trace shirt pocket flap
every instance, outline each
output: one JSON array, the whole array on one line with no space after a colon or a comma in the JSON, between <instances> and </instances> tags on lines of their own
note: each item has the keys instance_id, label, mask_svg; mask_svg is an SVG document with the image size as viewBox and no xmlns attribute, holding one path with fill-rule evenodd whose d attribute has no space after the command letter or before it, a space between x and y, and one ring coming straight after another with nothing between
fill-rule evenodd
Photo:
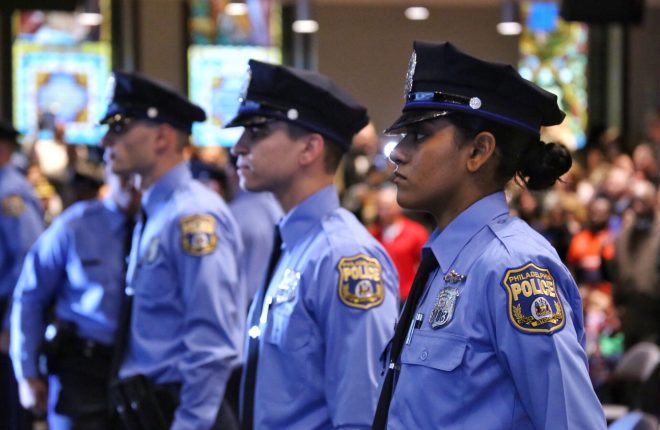
<instances>
[{"instance_id":1,"label":"shirt pocket flap","mask_svg":"<svg viewBox=\"0 0 660 430\"><path fill-rule=\"evenodd\" d=\"M467 340L463 337L446 333L440 334L436 332L424 331L416 331L413 336L411 343L404 346L401 357L401 361L403 364L424 366L444 371L453 371L460 365L463 359L467 345Z\"/></svg>"}]
</instances>

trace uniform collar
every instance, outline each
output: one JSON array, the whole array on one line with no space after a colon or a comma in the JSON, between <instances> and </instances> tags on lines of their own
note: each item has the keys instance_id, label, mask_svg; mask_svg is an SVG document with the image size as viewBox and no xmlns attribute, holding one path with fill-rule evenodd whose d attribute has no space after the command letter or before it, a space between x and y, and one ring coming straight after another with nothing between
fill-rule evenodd
<instances>
[{"instance_id":1,"label":"uniform collar","mask_svg":"<svg viewBox=\"0 0 660 430\"><path fill-rule=\"evenodd\" d=\"M451 267L458 254L472 238L475 234L494 219L509 212L505 196L503 192L498 192L489 195L475 202L461 213L442 231L436 229L428 240L427 245L431 247L439 263L443 273L448 271Z\"/></svg>"},{"instance_id":2,"label":"uniform collar","mask_svg":"<svg viewBox=\"0 0 660 430\"><path fill-rule=\"evenodd\" d=\"M296 206L280 221L279 225L283 242L287 248L291 249L295 246L296 242L304 238L305 234L321 221L320 220L326 215L339 207L339 200L336 188L333 184L321 189L304 200Z\"/></svg>"},{"instance_id":3,"label":"uniform collar","mask_svg":"<svg viewBox=\"0 0 660 430\"><path fill-rule=\"evenodd\" d=\"M186 163L182 162L171 169L154 183L150 188L145 191L141 199L142 207L147 214L153 214L158 205L167 199L180 183L191 179L192 176Z\"/></svg>"}]
</instances>

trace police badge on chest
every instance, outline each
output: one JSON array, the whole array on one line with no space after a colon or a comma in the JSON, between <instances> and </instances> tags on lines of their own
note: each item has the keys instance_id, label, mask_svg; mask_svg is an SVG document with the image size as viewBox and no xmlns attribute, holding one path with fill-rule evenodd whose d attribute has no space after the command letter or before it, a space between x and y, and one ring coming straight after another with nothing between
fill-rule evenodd
<instances>
[{"instance_id":1,"label":"police badge on chest","mask_svg":"<svg viewBox=\"0 0 660 430\"><path fill-rule=\"evenodd\" d=\"M438 329L450 322L454 314L454 310L459 296L460 296L460 290L455 287L445 287L440 291L436 300L436 303L430 314L429 323L433 329Z\"/></svg>"}]
</instances>

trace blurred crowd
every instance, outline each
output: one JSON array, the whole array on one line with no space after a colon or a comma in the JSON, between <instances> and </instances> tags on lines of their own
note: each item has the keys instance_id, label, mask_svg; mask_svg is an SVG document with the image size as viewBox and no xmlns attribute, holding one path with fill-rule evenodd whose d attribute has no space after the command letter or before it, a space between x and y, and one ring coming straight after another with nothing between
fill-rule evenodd
<instances>
[{"instance_id":1,"label":"blurred crowd","mask_svg":"<svg viewBox=\"0 0 660 430\"><path fill-rule=\"evenodd\" d=\"M611 394L605 389L609 376L621 355L631 346L642 340L660 343L660 110L648 116L645 139L631 148L626 148L616 130L604 129L592 134L584 149L575 152L572 168L551 191L532 192L512 182L507 191L512 211L550 241L573 275L582 293L590 372L595 387L605 401ZM353 212L385 246L401 274L401 302L405 299L419 261L420 250L433 227L432 220L423 214L406 212L396 204L396 190L389 181L393 168L383 150L383 143L371 124L356 136L352 150L346 155L337 177L343 206ZM103 156L101 147L66 144L61 126L52 126L31 139L24 139L22 151L15 155L15 163L21 167L43 204L47 224L65 208L77 201L96 197L104 193ZM194 176L231 202L239 193L231 156L224 147L190 147L188 151L189 163Z\"/></svg>"}]
</instances>

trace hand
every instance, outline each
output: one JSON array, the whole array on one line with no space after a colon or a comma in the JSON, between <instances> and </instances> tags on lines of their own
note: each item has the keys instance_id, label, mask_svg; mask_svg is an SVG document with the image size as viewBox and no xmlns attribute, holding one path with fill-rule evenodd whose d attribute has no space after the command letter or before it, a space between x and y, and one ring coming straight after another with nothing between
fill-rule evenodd
<instances>
[{"instance_id":1,"label":"hand","mask_svg":"<svg viewBox=\"0 0 660 430\"><path fill-rule=\"evenodd\" d=\"M10 335L8 330L1 330L0 333L0 353L4 354L8 354L9 350Z\"/></svg>"},{"instance_id":2,"label":"hand","mask_svg":"<svg viewBox=\"0 0 660 430\"><path fill-rule=\"evenodd\" d=\"M45 414L47 410L47 386L45 382L38 378L29 378L25 380L19 381L19 395L21 404L24 408L32 411L36 414Z\"/></svg>"}]
</instances>

